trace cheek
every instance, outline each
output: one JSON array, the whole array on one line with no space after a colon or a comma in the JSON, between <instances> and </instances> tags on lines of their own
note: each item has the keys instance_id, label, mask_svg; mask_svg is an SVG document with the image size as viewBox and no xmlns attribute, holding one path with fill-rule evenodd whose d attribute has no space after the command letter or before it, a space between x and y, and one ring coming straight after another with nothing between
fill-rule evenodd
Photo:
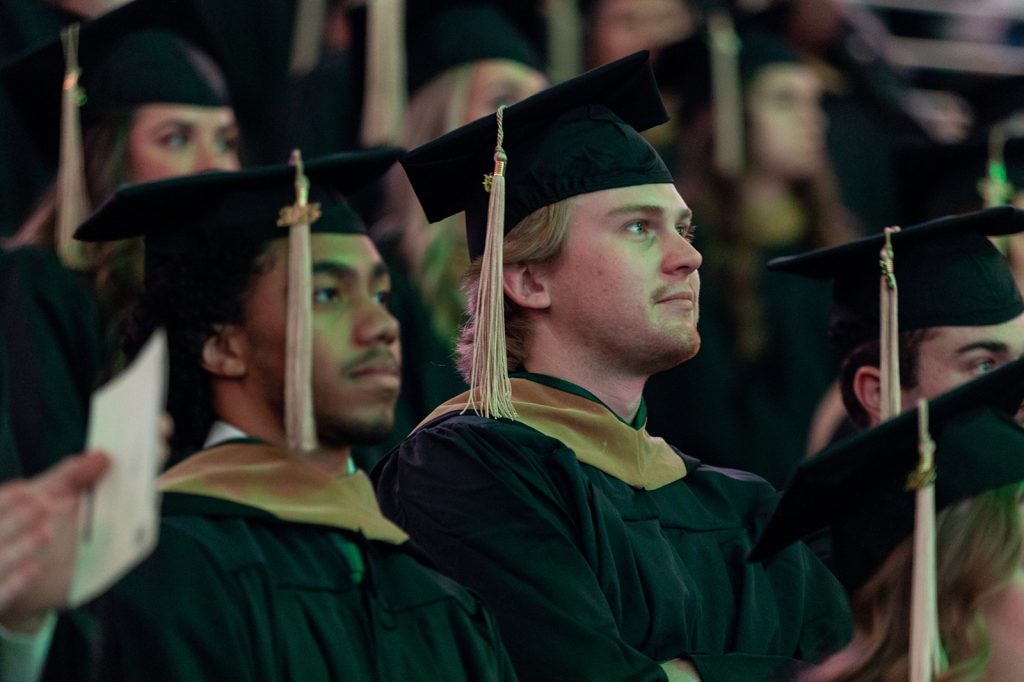
<instances>
[{"instance_id":1,"label":"cheek","mask_svg":"<svg viewBox=\"0 0 1024 682\"><path fill-rule=\"evenodd\" d=\"M157 145L133 144L130 149L131 172L132 180L137 183L154 181L188 174L192 172L190 160L185 152L166 149Z\"/></svg>"},{"instance_id":2,"label":"cheek","mask_svg":"<svg viewBox=\"0 0 1024 682\"><path fill-rule=\"evenodd\" d=\"M993 654L995 658L1006 659L1012 658L1018 661L1024 660L1024 569L1018 571L1014 582L996 595L984 611L985 618L993 644Z\"/></svg>"}]
</instances>

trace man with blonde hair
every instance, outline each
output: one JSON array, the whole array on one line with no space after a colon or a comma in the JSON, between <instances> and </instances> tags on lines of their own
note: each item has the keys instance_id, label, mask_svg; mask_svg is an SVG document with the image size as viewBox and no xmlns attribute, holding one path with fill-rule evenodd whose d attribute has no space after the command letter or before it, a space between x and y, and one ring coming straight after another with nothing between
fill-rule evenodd
<instances>
[{"instance_id":1,"label":"man with blonde hair","mask_svg":"<svg viewBox=\"0 0 1024 682\"><path fill-rule=\"evenodd\" d=\"M697 326L700 254L693 248L691 215L663 162L638 133L666 120L645 52L636 54L578 77L455 131L410 153L402 163L431 221L465 209L473 270L466 281L475 305L460 344L461 364L472 389L442 405L375 470L382 510L408 532L442 570L481 593L495 611L504 640L521 679L750 680L787 678L797 659L814 659L845 643L850 624L841 589L805 547L796 545L764 565L747 565L746 556L776 497L771 486L751 474L708 467L646 433L642 391L648 376L691 358L701 346Z\"/></svg>"}]
</instances>

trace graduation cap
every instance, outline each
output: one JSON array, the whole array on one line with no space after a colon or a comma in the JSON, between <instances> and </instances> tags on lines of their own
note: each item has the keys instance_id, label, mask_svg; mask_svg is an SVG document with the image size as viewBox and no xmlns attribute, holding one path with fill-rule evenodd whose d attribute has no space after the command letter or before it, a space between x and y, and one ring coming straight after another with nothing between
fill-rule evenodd
<instances>
[{"instance_id":1,"label":"graduation cap","mask_svg":"<svg viewBox=\"0 0 1024 682\"><path fill-rule=\"evenodd\" d=\"M355 6L349 14L353 30L352 53L356 55L356 73L365 73L362 136L363 146L397 141L403 120L406 96L415 92L441 73L459 65L487 59L507 59L543 71L542 47L545 25L539 8L540 0L489 0L472 2L468 0L366 0L365 5Z\"/></svg>"},{"instance_id":2,"label":"graduation cap","mask_svg":"<svg viewBox=\"0 0 1024 682\"><path fill-rule=\"evenodd\" d=\"M289 237L288 308L285 421L289 448L304 452L317 447L312 404L312 344L309 233L366 235L364 223L343 197L379 179L402 153L398 149L381 149L365 152L342 153L302 163L301 155L295 151L291 164L261 167L235 172L211 172L120 188L76 231L76 238L85 241L110 241L143 236L147 279L163 266L203 249L229 250L241 240L256 244L275 239Z\"/></svg>"},{"instance_id":3,"label":"graduation cap","mask_svg":"<svg viewBox=\"0 0 1024 682\"><path fill-rule=\"evenodd\" d=\"M62 31L60 36L28 49L0 67L0 79L37 150L51 164L58 163L56 247L64 263L73 268L87 267L89 261L71 239L71 234L91 208L86 185L82 144L82 124L87 129L107 115L150 102L191 104L205 106L230 106L225 83L219 67L199 46L209 49L208 37L190 2L157 2L153 0L138 0L81 26L75 23Z\"/></svg>"},{"instance_id":4,"label":"graduation cap","mask_svg":"<svg viewBox=\"0 0 1024 682\"><path fill-rule=\"evenodd\" d=\"M741 172L745 163L745 135L743 91L762 68L775 64L804 64L803 60L781 37L745 22L736 25L732 13L718 7L709 13L703 30L662 50L657 61L656 75L660 88L679 97L679 112L684 123L689 123L711 104L715 128L715 164L724 175L735 175Z\"/></svg>"},{"instance_id":5,"label":"graduation cap","mask_svg":"<svg viewBox=\"0 0 1024 682\"><path fill-rule=\"evenodd\" d=\"M1012 319L1024 312L1024 304L1006 260L986 237L1017 233L1024 229L1024 213L1009 207L996 207L981 211L938 219L905 228L891 235L896 276L899 283L898 306L898 328L903 331L939 326L981 326L999 324ZM845 353L879 333L880 317L878 288L879 268L878 255L885 242L884 234L876 234L846 244L773 260L768 265L768 269L819 279L833 279L833 309L829 333L838 349Z\"/></svg>"},{"instance_id":6,"label":"graduation cap","mask_svg":"<svg viewBox=\"0 0 1024 682\"><path fill-rule=\"evenodd\" d=\"M118 111L151 102L194 104L205 106L230 106L226 84L218 66L211 57L214 49L204 23L194 11L192 3L184 0L137 0L81 25L78 37L77 65L81 72L78 82L82 95L80 103L82 122L86 128L110 110ZM58 157L62 88L66 72L66 41L56 36L16 55L0 67L0 82L7 91L33 142L45 158L55 163Z\"/></svg>"},{"instance_id":7,"label":"graduation cap","mask_svg":"<svg viewBox=\"0 0 1024 682\"><path fill-rule=\"evenodd\" d=\"M496 116L479 119L410 152L401 162L429 221L434 222L465 210L470 258L482 257L481 277L475 315L476 327L471 397L479 390L484 415L513 416L505 360L502 275L502 240L507 231L536 210L576 195L613 188L672 182L672 176L654 149L638 133L668 120L645 52L639 52L560 84L497 112Z\"/></svg>"},{"instance_id":8,"label":"graduation cap","mask_svg":"<svg viewBox=\"0 0 1024 682\"><path fill-rule=\"evenodd\" d=\"M763 561L790 544L822 529L831 528L835 574L852 595L878 570L892 551L915 530L915 490L908 490L908 476L919 467L919 414L913 409L828 448L799 466L751 553L750 561ZM935 508L941 509L994 488L1024 480L1024 430L1012 419L1024 397L1024 359L1014 362L931 401L928 407L928 429L935 442L934 461Z\"/></svg>"}]
</instances>

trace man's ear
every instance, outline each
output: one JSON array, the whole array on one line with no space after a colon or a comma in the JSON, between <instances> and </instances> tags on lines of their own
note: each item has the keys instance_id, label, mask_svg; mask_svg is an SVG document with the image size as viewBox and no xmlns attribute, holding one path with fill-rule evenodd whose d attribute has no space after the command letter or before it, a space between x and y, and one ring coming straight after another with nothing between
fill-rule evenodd
<instances>
[{"instance_id":1,"label":"man's ear","mask_svg":"<svg viewBox=\"0 0 1024 682\"><path fill-rule=\"evenodd\" d=\"M202 348L202 367L214 376L226 378L242 378L247 372L248 345L244 330L239 325L218 325L210 336L205 341Z\"/></svg>"},{"instance_id":2,"label":"man's ear","mask_svg":"<svg viewBox=\"0 0 1024 682\"><path fill-rule=\"evenodd\" d=\"M856 370L853 380L853 391L858 401L867 413L872 424L880 423L881 419L881 406L882 400L881 391L880 368L864 364Z\"/></svg>"},{"instance_id":3,"label":"man's ear","mask_svg":"<svg viewBox=\"0 0 1024 682\"><path fill-rule=\"evenodd\" d=\"M506 265L503 270L504 292L512 301L522 308L540 310L550 307L550 291L546 269L543 265L528 262Z\"/></svg>"}]
</instances>

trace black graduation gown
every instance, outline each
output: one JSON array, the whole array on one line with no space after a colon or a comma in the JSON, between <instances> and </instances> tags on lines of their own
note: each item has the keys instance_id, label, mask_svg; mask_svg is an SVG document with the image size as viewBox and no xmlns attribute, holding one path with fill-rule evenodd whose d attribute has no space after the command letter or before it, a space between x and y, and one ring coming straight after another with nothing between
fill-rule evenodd
<instances>
[{"instance_id":1,"label":"black graduation gown","mask_svg":"<svg viewBox=\"0 0 1024 682\"><path fill-rule=\"evenodd\" d=\"M7 395L5 419L9 420L11 457L0 460L0 480L39 473L64 457L82 451L86 435L89 401L103 368L102 336L95 303L84 281L75 273L63 267L53 250L41 247L25 247L0 253L0 331L3 337L0 377Z\"/></svg>"},{"instance_id":2,"label":"black graduation gown","mask_svg":"<svg viewBox=\"0 0 1024 682\"><path fill-rule=\"evenodd\" d=\"M581 461L563 443L521 423L450 413L438 417L414 432L374 472L381 509L408 532L442 571L481 594L497 616L505 643L522 680L664 680L658 663L680 657L691 658L705 682L786 678L793 669L793 658L813 660L843 645L851 632L846 601L840 586L804 545L794 546L765 564L746 564L746 557L778 496L768 483L752 474L710 467L683 455L688 471L686 477L652 490L637 489ZM533 379L597 400L578 387L550 378L527 375Z\"/></svg>"},{"instance_id":3,"label":"black graduation gown","mask_svg":"<svg viewBox=\"0 0 1024 682\"><path fill-rule=\"evenodd\" d=\"M360 534L333 527L284 521L260 509L216 498L170 492L164 497L161 536L156 552L92 605L101 633L97 680L166 680L300 680L304 681L515 680L492 618L473 594L427 567L419 554L409 546L369 540ZM50 659L47 679L80 679L82 660L58 661Z\"/></svg>"},{"instance_id":4,"label":"black graduation gown","mask_svg":"<svg viewBox=\"0 0 1024 682\"><path fill-rule=\"evenodd\" d=\"M701 349L693 359L652 377L644 390L649 408L648 430L710 464L753 472L782 488L806 453L809 428L815 411L838 371L826 334L832 293L829 283L759 269L759 290L765 309L765 350L757 361L741 361L734 352L735 324L730 318L727 286L713 266L703 274L700 307ZM796 247L763 254L764 264L774 256L801 250Z\"/></svg>"}]
</instances>

